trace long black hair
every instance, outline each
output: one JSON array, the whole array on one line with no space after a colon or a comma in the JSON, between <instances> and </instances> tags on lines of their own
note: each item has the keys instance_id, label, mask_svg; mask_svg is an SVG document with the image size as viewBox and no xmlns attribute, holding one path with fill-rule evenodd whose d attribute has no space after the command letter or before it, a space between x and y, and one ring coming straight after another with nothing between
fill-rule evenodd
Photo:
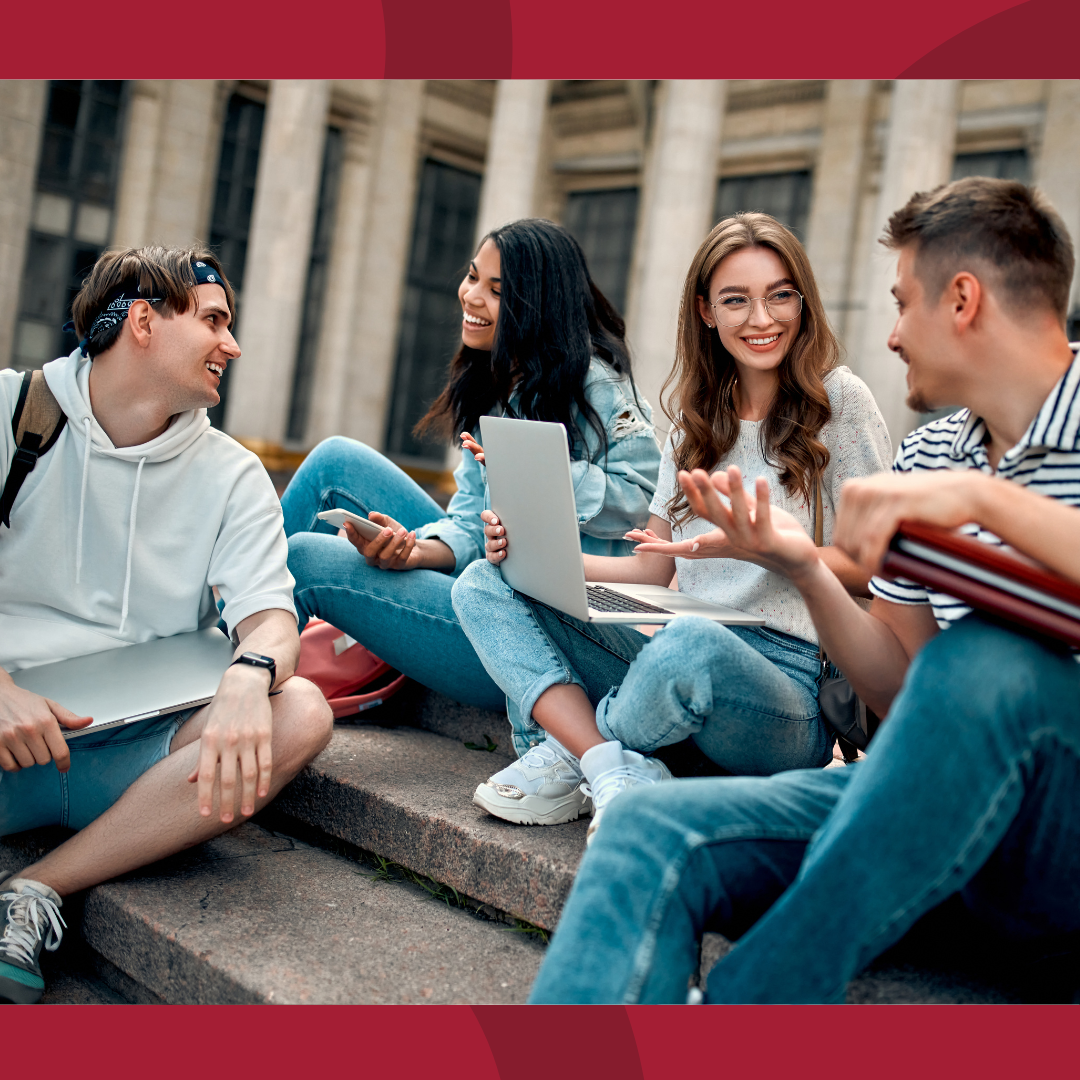
<instances>
[{"instance_id":1,"label":"long black hair","mask_svg":"<svg viewBox=\"0 0 1080 1080\"><path fill-rule=\"evenodd\" d=\"M449 382L415 429L418 435L431 433L452 439L460 432L474 430L480 418L498 407L521 418L562 423L566 427L573 456L582 456L585 438L573 411L597 432L602 452L606 451L606 436L600 419L586 398L584 388L592 356L600 356L617 372L633 381L623 319L593 283L580 245L563 227L544 219L521 219L491 231L478 246L491 239L501 256L499 316L490 353L462 345L451 362ZM508 407L511 393L518 395L513 411Z\"/></svg>"}]
</instances>

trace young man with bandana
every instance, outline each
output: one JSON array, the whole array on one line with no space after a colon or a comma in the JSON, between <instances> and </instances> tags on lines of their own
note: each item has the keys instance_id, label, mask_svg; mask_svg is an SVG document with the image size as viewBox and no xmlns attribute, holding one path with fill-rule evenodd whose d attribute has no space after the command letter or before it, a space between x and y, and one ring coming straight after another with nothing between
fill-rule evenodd
<instances>
[{"instance_id":1,"label":"young man with bandana","mask_svg":"<svg viewBox=\"0 0 1080 1080\"><path fill-rule=\"evenodd\" d=\"M686 781L630 791L609 810L584 861L531 995L534 1002L669 1002L686 1000L704 928L738 941L707 977L710 1003L843 1002L850 979L926 915L1006 966L1010 958L1030 963L1075 951L1080 939L1080 663L1068 650L986 619L952 597L905 582L873 577L871 610L858 607L820 559L804 528L768 501L767 487L746 493L737 470L711 476L700 470L679 475L693 511L717 524L731 544L787 574L803 595L830 658L884 721L863 762L844 768ZM901 521L960 528L988 544L1009 544L1075 583L1080 581L1080 363L1064 332L1075 258L1063 221L1039 193L1015 181L968 178L914 197L890 219L884 243L899 254L895 286L898 317L888 343L907 366L908 403L919 411L962 405L958 412L920 427L902 441L892 473L847 482L842 495L834 542L874 574Z\"/></svg>"},{"instance_id":2,"label":"young man with bandana","mask_svg":"<svg viewBox=\"0 0 1080 1080\"><path fill-rule=\"evenodd\" d=\"M209 839L263 808L329 741L333 718L319 690L293 674L300 651L281 509L269 477L255 456L209 424L205 409L218 403L221 376L240 351L230 329L235 313L233 293L216 259L209 252L152 247L107 253L94 265L73 305L74 327L83 340L71 355L45 365L44 378L67 418L58 438L24 481L0 536L0 836L57 823L79 831L31 866L0 868L0 1001L34 1002L44 993L39 954L61 942L61 898ZM63 733L91 723L58 703L15 687L9 671L97 652L106 667L110 649L215 625L219 617L211 588L225 601L221 615L238 645L210 705L65 741ZM0 370L0 417L13 415L23 379L19 372ZM0 422L0 477L7 477L16 449L10 423Z\"/></svg>"}]
</instances>

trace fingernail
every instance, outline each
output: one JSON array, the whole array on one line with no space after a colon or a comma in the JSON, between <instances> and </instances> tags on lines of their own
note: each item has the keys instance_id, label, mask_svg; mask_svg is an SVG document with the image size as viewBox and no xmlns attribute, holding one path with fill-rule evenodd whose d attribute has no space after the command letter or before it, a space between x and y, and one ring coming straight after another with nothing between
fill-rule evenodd
<instances>
[{"instance_id":1,"label":"fingernail","mask_svg":"<svg viewBox=\"0 0 1080 1080\"><path fill-rule=\"evenodd\" d=\"M206 807L202 807L200 810L200 814L205 817L210 816L211 812L210 808Z\"/></svg>"},{"instance_id":2,"label":"fingernail","mask_svg":"<svg viewBox=\"0 0 1080 1080\"><path fill-rule=\"evenodd\" d=\"M692 546L692 551L696 551L699 547L699 543L695 542Z\"/></svg>"}]
</instances>

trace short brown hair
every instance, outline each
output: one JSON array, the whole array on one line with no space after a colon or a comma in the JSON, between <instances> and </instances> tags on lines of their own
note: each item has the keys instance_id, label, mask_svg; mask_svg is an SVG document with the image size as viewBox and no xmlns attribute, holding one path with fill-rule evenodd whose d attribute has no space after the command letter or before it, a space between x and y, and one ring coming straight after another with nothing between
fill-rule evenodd
<instances>
[{"instance_id":1,"label":"short brown hair","mask_svg":"<svg viewBox=\"0 0 1080 1080\"><path fill-rule=\"evenodd\" d=\"M954 274L972 268L972 262L982 262L995 273L1003 302L1011 300L1027 306L1048 306L1064 321L1067 315L1074 264L1073 246L1062 219L1040 191L1016 181L970 176L914 196L889 219L882 242L888 249L915 248L915 271L931 298L936 299Z\"/></svg>"},{"instance_id":2,"label":"short brown hair","mask_svg":"<svg viewBox=\"0 0 1080 1080\"><path fill-rule=\"evenodd\" d=\"M86 338L95 320L109 301L122 291L130 296L136 293L147 298L156 297L162 301L160 310L170 315L180 314L189 310L196 301L197 282L192 263L200 261L213 268L225 293L230 314L235 321L235 304L233 291L216 256L203 248L169 249L157 246L107 251L101 255L87 276L72 304L72 316L77 337ZM88 343L88 355L95 356L109 349L121 335L123 322L98 332Z\"/></svg>"}]
</instances>

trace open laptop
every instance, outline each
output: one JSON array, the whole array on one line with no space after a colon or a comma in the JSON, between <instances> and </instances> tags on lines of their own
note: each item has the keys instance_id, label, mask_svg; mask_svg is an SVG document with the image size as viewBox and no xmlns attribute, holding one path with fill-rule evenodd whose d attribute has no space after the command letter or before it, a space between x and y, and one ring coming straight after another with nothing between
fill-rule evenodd
<instances>
[{"instance_id":1,"label":"open laptop","mask_svg":"<svg viewBox=\"0 0 1080 1080\"><path fill-rule=\"evenodd\" d=\"M764 618L700 600L662 586L619 583L585 583L566 430L561 424L486 416L480 422L492 508L506 529L510 551L501 569L504 580L516 591L581 620L599 623L664 624L682 615L696 615L731 625L764 626Z\"/></svg>"},{"instance_id":2,"label":"open laptop","mask_svg":"<svg viewBox=\"0 0 1080 1080\"><path fill-rule=\"evenodd\" d=\"M85 728L63 732L67 740L121 724L127 724L206 704L213 698L223 674L233 659L234 645L219 629L211 628L108 650L13 672L13 681L22 688L53 700L80 716L93 716L94 722Z\"/></svg>"}]
</instances>

